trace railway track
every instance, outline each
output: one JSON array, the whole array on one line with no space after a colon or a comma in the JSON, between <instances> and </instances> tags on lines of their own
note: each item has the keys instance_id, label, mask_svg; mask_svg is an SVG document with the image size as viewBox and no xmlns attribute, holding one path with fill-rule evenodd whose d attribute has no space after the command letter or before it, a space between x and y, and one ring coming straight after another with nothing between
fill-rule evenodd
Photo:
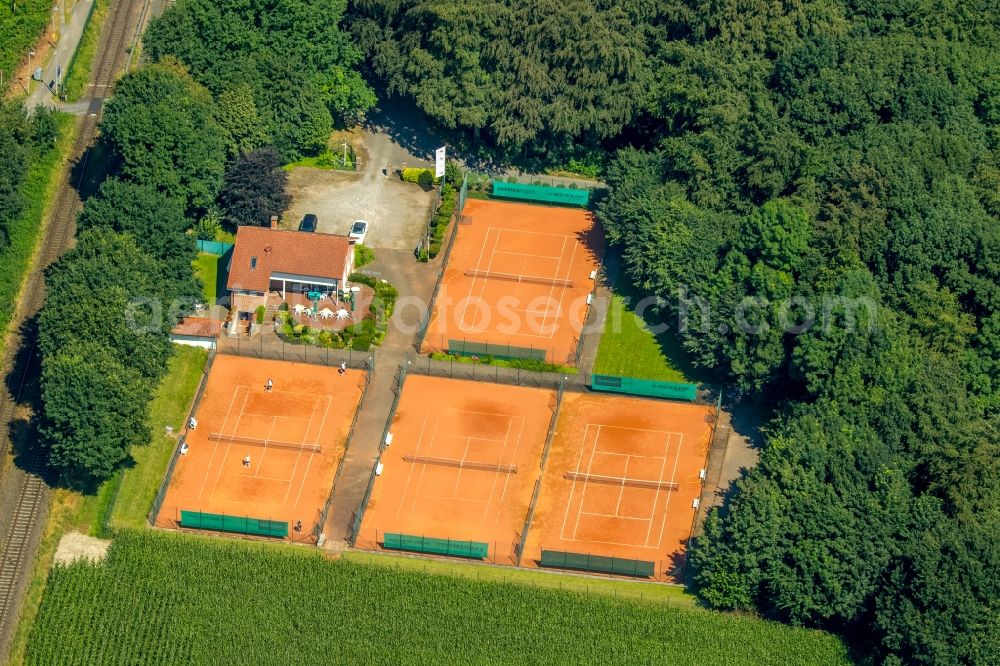
<instances>
[{"instance_id":1,"label":"railway track","mask_svg":"<svg viewBox=\"0 0 1000 666\"><path fill-rule=\"evenodd\" d=\"M10 429L25 389L35 381L38 371L36 354L37 336L34 330L23 326L41 309L45 296L44 271L66 250L74 234L76 216L81 206L78 190L83 178L105 100L111 94L116 76L129 58L128 27L146 4L146 0L118 0L113 2L102 36L102 45L90 84L92 95L90 106L82 121L71 155L72 168L68 169L58 190L49 225L45 233L38 262L30 271L22 295L22 303L13 323L15 330L3 368L8 374L6 390L0 391L0 459L6 456L10 441ZM20 464L23 477L13 514L5 521L0 566L0 655L4 654L2 637L9 634L17 617L18 591L30 570L34 558L33 531L47 498L48 488L42 478L46 464L44 453L36 446L31 446L24 454ZM16 474L20 471L11 469L8 473Z\"/></svg>"}]
</instances>

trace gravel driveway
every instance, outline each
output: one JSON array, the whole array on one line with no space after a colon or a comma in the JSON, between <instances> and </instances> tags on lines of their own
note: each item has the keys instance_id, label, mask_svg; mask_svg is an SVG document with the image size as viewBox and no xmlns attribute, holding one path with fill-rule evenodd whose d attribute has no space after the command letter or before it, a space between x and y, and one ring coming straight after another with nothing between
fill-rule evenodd
<instances>
[{"instance_id":1,"label":"gravel driveway","mask_svg":"<svg viewBox=\"0 0 1000 666\"><path fill-rule=\"evenodd\" d=\"M283 217L283 226L295 228L307 212L318 215L318 232L346 234L354 220L363 219L371 223L365 245L375 248L412 250L421 240L435 194L415 184L402 182L397 175L385 175L385 168L390 162L396 170L404 163L408 166L430 166L429 162L415 158L384 133L366 130L361 133L360 145L356 146L361 170L354 173L302 167L294 169L289 173L288 191L293 202Z\"/></svg>"}]
</instances>

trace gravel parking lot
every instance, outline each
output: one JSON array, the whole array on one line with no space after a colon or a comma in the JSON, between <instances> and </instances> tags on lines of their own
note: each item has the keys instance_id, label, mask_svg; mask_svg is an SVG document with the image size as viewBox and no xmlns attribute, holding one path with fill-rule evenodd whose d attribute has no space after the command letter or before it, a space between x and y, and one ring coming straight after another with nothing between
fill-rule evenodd
<instances>
[{"instance_id":1,"label":"gravel parking lot","mask_svg":"<svg viewBox=\"0 0 1000 666\"><path fill-rule=\"evenodd\" d=\"M385 175L384 169L391 161L394 170L405 162L409 166L428 166L430 164L410 156L385 134L365 131L357 150L361 170L355 173L302 167L289 171L288 191L292 198L292 204L283 216L283 226L295 228L307 212L318 215L318 232L346 234L354 220L363 219L371 223L365 245L375 248L412 250L421 239L435 194L415 184L402 182L398 175Z\"/></svg>"}]
</instances>

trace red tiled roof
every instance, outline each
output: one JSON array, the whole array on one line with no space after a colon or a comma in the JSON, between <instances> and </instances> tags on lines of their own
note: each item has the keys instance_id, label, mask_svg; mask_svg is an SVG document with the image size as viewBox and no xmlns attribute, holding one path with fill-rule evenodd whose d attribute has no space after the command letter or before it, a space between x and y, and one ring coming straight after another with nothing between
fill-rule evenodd
<instances>
[{"instance_id":1,"label":"red tiled roof","mask_svg":"<svg viewBox=\"0 0 1000 666\"><path fill-rule=\"evenodd\" d=\"M251 226L242 226L238 229L227 286L228 290L239 289L250 291L267 292L272 272L281 272L328 279L341 279L351 250L348 237L319 233L312 233ZM251 266L253 258L257 258L255 267Z\"/></svg>"},{"instance_id":2,"label":"red tiled roof","mask_svg":"<svg viewBox=\"0 0 1000 666\"><path fill-rule=\"evenodd\" d=\"M171 332L176 335L182 335L204 337L217 337L221 331L222 321L204 318L189 317L183 319L174 328Z\"/></svg>"}]
</instances>

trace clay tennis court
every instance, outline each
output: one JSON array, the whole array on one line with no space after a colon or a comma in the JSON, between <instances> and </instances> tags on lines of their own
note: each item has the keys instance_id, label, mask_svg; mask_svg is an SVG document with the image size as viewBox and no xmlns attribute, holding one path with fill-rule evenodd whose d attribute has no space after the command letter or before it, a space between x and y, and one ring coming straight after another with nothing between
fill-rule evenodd
<instances>
[{"instance_id":1,"label":"clay tennis court","mask_svg":"<svg viewBox=\"0 0 1000 666\"><path fill-rule=\"evenodd\" d=\"M356 543L359 548L379 548L385 531L437 538L489 542L491 562L515 564L514 548L519 539L539 469L540 456L555 404L555 393L549 390L412 375L408 377L391 427L392 443L382 456L383 469L374 486Z\"/></svg>"},{"instance_id":2,"label":"clay tennis court","mask_svg":"<svg viewBox=\"0 0 1000 666\"><path fill-rule=\"evenodd\" d=\"M422 352L454 350L460 342L489 344L489 349L481 353L503 356L508 346L531 350L532 356L555 363L575 363L576 342L587 316L587 297L595 285L590 275L599 267L604 237L587 210L469 199L466 206L422 347Z\"/></svg>"},{"instance_id":3,"label":"clay tennis court","mask_svg":"<svg viewBox=\"0 0 1000 666\"><path fill-rule=\"evenodd\" d=\"M198 511L289 522L289 538L298 541L315 540L317 519L330 491L336 470L342 458L349 428L361 396L366 374L350 369L340 376L338 369L306 364L219 355L214 360L196 415L197 428L186 435L187 453L178 458L157 522L158 526L177 527L181 511ZM264 389L268 378L274 383L270 392ZM301 533L291 529L301 519ZM250 457L249 465L244 464L245 455Z\"/></svg>"},{"instance_id":4,"label":"clay tennis court","mask_svg":"<svg viewBox=\"0 0 1000 666\"><path fill-rule=\"evenodd\" d=\"M523 566L537 566L543 549L656 562L656 579L668 578L675 557L682 556L695 513L692 503L701 493L700 471L706 463L715 407L658 400L567 392L564 396L522 562Z\"/></svg>"}]
</instances>

